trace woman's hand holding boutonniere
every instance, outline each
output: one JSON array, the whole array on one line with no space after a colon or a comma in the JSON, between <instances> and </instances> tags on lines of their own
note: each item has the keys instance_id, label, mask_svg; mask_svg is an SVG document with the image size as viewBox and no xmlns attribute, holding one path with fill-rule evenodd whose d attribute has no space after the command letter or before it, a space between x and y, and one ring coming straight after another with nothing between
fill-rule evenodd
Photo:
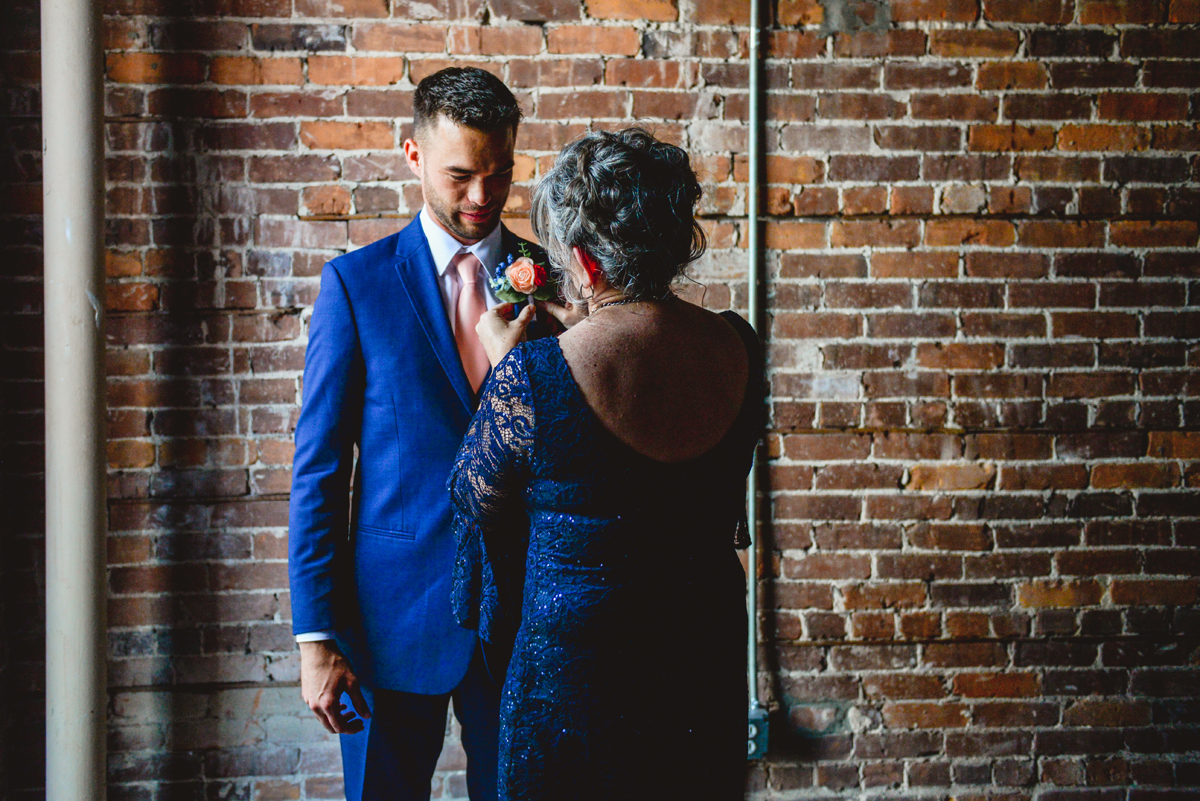
<instances>
[{"instance_id":1,"label":"woman's hand holding boutonniere","mask_svg":"<svg viewBox=\"0 0 1200 801\"><path fill-rule=\"evenodd\" d=\"M519 314L513 315L515 304L510 302L502 304L490 310L481 316L476 327L476 331L483 345L490 363L494 368L506 354L520 342L524 340L527 328L534 317L534 307L532 303L526 305Z\"/></svg>"}]
</instances>

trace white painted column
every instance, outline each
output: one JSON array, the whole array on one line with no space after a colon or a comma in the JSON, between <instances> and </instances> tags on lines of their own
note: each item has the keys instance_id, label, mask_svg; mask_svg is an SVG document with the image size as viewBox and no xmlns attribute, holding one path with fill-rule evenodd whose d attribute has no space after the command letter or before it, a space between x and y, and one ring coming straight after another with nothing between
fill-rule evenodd
<instances>
[{"instance_id":1,"label":"white painted column","mask_svg":"<svg viewBox=\"0 0 1200 801\"><path fill-rule=\"evenodd\" d=\"M46 689L47 705L46 780L48 801L104 801L106 776L106 481L103 333L104 276L103 231L104 154L102 134L103 80L99 0L41 0L45 297L46 485Z\"/></svg>"}]
</instances>

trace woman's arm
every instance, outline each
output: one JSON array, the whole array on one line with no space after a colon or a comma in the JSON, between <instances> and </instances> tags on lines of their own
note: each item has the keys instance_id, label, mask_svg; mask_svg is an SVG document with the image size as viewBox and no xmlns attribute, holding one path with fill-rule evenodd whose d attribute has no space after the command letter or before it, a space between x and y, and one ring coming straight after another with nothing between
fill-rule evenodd
<instances>
[{"instance_id":1,"label":"woman's arm","mask_svg":"<svg viewBox=\"0 0 1200 801\"><path fill-rule=\"evenodd\" d=\"M524 362L524 348L513 349L499 362L486 384L480 405L457 456L448 483L454 513L453 528L456 544L452 602L456 618L464 627L477 628L484 641L495 642L497 637L510 636L519 617L522 571L529 529L520 498L530 478L535 420L532 393Z\"/></svg>"}]
</instances>

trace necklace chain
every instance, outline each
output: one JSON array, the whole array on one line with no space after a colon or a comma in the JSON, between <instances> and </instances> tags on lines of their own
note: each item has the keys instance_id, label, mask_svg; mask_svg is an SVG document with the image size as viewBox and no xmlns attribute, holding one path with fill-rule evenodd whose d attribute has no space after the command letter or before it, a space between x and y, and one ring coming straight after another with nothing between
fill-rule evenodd
<instances>
[{"instance_id":1,"label":"necklace chain","mask_svg":"<svg viewBox=\"0 0 1200 801\"><path fill-rule=\"evenodd\" d=\"M593 314L607 307L625 305L644 302L644 300L632 298L622 298L619 299L603 303L591 311Z\"/></svg>"}]
</instances>

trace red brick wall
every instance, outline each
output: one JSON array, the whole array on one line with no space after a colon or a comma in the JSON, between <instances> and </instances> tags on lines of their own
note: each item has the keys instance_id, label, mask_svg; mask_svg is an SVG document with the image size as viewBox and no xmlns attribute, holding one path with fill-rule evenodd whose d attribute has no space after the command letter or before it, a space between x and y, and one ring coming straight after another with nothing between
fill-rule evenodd
<instances>
[{"instance_id":1,"label":"red brick wall","mask_svg":"<svg viewBox=\"0 0 1200 801\"><path fill-rule=\"evenodd\" d=\"M1191 797L1200 783L1197 621L1200 455L1198 187L1200 7L1194 0L778 0L766 37L766 295L771 387L762 688L774 714L772 756L751 771L753 797L1160 799ZM554 151L585 128L641 118L691 151L708 192L703 207L711 246L688 293L713 308L744 308L748 2L738 0L303 0L107 0L109 282L111 798L339 798L336 747L299 703L283 556L290 457L308 315L324 260L397 230L419 205L419 191L399 159L414 81L449 63L474 63L501 74L525 105L510 223L524 232L529 188ZM36 0L9 0L0 73L2 128L0 387L4 427L3 631L11 647L6 686L17 688L0 798L36 798L41 781L41 354ZM443 797L464 796L460 750L450 747L434 788Z\"/></svg>"}]
</instances>

